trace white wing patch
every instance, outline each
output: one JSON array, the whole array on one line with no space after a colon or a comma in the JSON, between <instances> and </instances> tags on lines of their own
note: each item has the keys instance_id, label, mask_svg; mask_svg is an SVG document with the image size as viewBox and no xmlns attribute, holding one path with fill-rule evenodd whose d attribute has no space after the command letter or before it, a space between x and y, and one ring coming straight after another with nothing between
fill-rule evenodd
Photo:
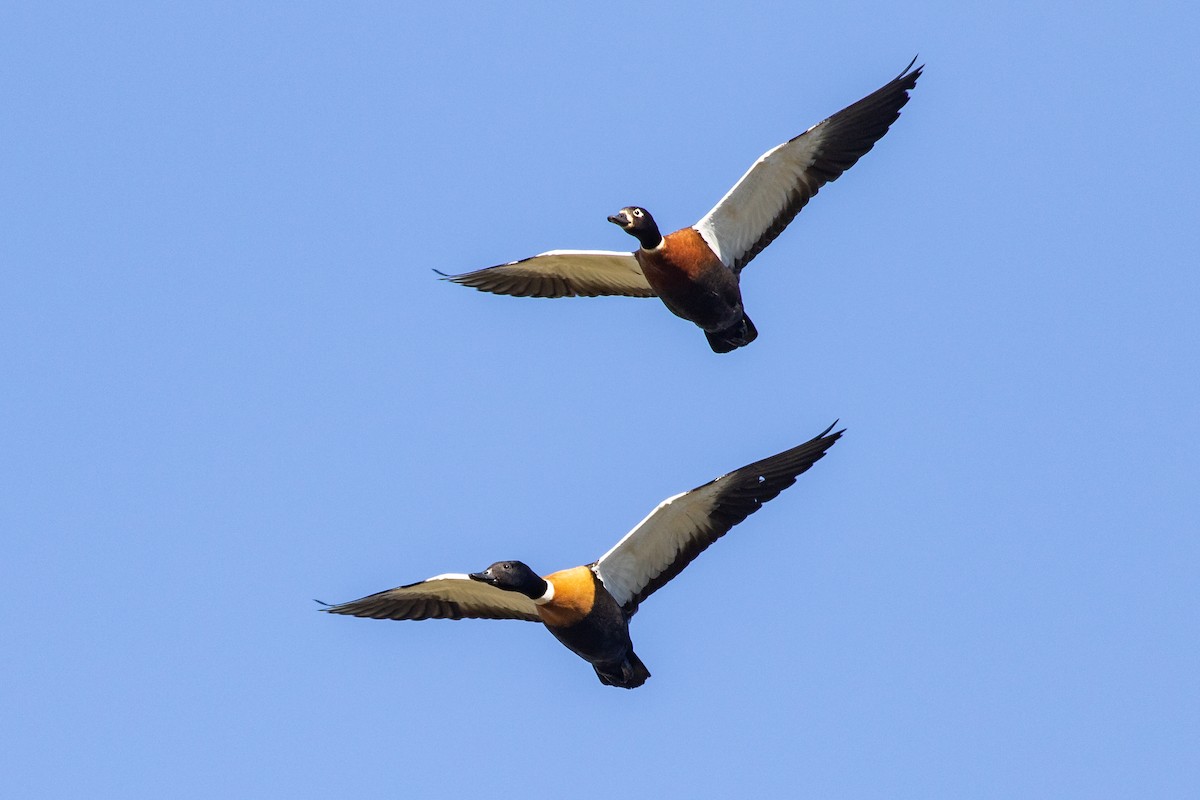
<instances>
[{"instance_id":1,"label":"white wing patch","mask_svg":"<svg viewBox=\"0 0 1200 800\"><path fill-rule=\"evenodd\" d=\"M808 190L805 174L815 161L822 139L818 124L799 136L772 149L759 158L729 191L694 227L727 267L733 269L741 257L754 246L789 203L796 192Z\"/></svg>"},{"instance_id":2,"label":"white wing patch","mask_svg":"<svg viewBox=\"0 0 1200 800\"><path fill-rule=\"evenodd\" d=\"M445 573L429 578L422 582L427 584L435 581L448 580L458 580L469 581L471 580L468 574L462 573Z\"/></svg>"},{"instance_id":3,"label":"white wing patch","mask_svg":"<svg viewBox=\"0 0 1200 800\"><path fill-rule=\"evenodd\" d=\"M597 561L596 571L607 589L620 605L624 606L651 581L667 569L687 545L710 529L712 523L709 516L714 506L716 487L710 484L696 490L675 495L659 504L653 511Z\"/></svg>"}]
</instances>

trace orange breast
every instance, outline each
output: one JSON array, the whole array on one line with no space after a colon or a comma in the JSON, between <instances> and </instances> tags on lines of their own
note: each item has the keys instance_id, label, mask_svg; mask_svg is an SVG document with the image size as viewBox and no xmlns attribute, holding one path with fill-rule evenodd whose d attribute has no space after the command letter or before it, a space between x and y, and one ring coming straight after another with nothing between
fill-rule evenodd
<instances>
[{"instance_id":1,"label":"orange breast","mask_svg":"<svg viewBox=\"0 0 1200 800\"><path fill-rule=\"evenodd\" d=\"M545 624L556 627L565 627L577 623L590 613L594 604L596 587L594 576L585 565L549 574L543 578L554 585L554 596L551 602L537 607L537 611Z\"/></svg>"}]
</instances>

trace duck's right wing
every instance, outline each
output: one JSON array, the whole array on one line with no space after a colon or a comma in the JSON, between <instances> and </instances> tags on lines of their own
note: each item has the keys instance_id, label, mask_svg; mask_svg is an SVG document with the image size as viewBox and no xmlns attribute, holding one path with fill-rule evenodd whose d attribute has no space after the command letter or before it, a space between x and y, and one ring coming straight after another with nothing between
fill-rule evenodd
<instances>
[{"instance_id":1,"label":"duck's right wing","mask_svg":"<svg viewBox=\"0 0 1200 800\"><path fill-rule=\"evenodd\" d=\"M691 491L676 495L664 501L591 567L629 617L636 611L638 604L677 575L706 548L793 483L839 439L843 431L831 432L831 427L806 443L733 471Z\"/></svg>"},{"instance_id":2,"label":"duck's right wing","mask_svg":"<svg viewBox=\"0 0 1200 800\"><path fill-rule=\"evenodd\" d=\"M873 93L812 127L800 135L770 150L758 159L727 194L694 226L724 264L737 273L780 234L825 183L835 180L867 153L897 119L924 67L912 68L915 58L901 75Z\"/></svg>"},{"instance_id":3,"label":"duck's right wing","mask_svg":"<svg viewBox=\"0 0 1200 800\"><path fill-rule=\"evenodd\" d=\"M420 582L384 591L342 604L327 606L324 612L379 619L409 620L477 618L490 619L513 619L540 622L534 601L524 595L472 580L465 574L442 574Z\"/></svg>"},{"instance_id":4,"label":"duck's right wing","mask_svg":"<svg viewBox=\"0 0 1200 800\"><path fill-rule=\"evenodd\" d=\"M442 275L445 280L491 293L523 297L555 297L616 295L638 297L654 297L655 293L648 284L633 253L625 252L582 250L553 250L520 260L457 275Z\"/></svg>"}]
</instances>

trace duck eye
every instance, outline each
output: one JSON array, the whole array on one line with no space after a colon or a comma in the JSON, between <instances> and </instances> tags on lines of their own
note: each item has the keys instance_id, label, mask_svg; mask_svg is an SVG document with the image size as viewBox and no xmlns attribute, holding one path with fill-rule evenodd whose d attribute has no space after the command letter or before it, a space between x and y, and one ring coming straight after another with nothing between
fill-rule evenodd
<instances>
[{"instance_id":1,"label":"duck eye","mask_svg":"<svg viewBox=\"0 0 1200 800\"><path fill-rule=\"evenodd\" d=\"M638 217L642 217L643 213L641 209L634 209L632 213L633 213L633 216Z\"/></svg>"}]
</instances>

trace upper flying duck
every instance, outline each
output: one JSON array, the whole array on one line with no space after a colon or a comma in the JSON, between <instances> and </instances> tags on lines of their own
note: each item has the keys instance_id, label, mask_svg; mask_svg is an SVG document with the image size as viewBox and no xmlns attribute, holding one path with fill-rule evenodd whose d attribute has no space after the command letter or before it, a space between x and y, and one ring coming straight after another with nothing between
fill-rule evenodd
<instances>
[{"instance_id":1,"label":"upper flying duck","mask_svg":"<svg viewBox=\"0 0 1200 800\"><path fill-rule=\"evenodd\" d=\"M640 687L651 674L634 652L629 633L629 621L642 601L681 572L703 550L790 485L831 447L843 432L830 429L799 446L741 468L695 489L666 499L596 562L540 576L521 561L501 561L476 574L445 574L323 609L332 613L380 619L413 620L444 618L516 619L543 623L560 642L592 665L602 684L628 688Z\"/></svg>"},{"instance_id":2,"label":"upper flying duck","mask_svg":"<svg viewBox=\"0 0 1200 800\"><path fill-rule=\"evenodd\" d=\"M713 351L723 354L754 341L758 332L744 312L739 282L741 269L781 233L822 185L839 177L873 147L899 115L924 66L912 69L915 58L901 75L873 93L761 156L731 189L698 223L663 236L653 217L644 208L629 206L607 218L638 240L640 247L634 253L586 250L553 250L526 259L444 278L482 291L518 296L548 297L619 295L660 298L671 312L702 327Z\"/></svg>"}]
</instances>

